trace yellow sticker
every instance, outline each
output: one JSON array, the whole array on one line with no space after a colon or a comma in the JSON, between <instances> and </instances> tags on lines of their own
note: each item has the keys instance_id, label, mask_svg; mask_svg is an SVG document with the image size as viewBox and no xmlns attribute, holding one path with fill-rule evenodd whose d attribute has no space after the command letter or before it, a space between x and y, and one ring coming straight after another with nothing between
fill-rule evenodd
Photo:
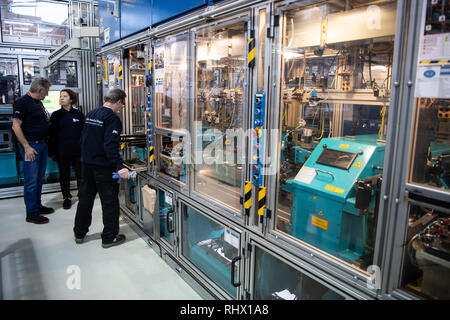
<instances>
[{"instance_id":1,"label":"yellow sticker","mask_svg":"<svg viewBox=\"0 0 450 320\"><path fill-rule=\"evenodd\" d=\"M362 164L360 160L359 162L357 162L354 166L354 167L361 168L362 166Z\"/></svg>"},{"instance_id":2,"label":"yellow sticker","mask_svg":"<svg viewBox=\"0 0 450 320\"><path fill-rule=\"evenodd\" d=\"M321 216L323 216L323 212L321 211L319 211L318 215Z\"/></svg>"},{"instance_id":3,"label":"yellow sticker","mask_svg":"<svg viewBox=\"0 0 450 320\"><path fill-rule=\"evenodd\" d=\"M347 144L341 144L339 147L339 148L344 149L348 149L349 147L349 145Z\"/></svg>"},{"instance_id":4,"label":"yellow sticker","mask_svg":"<svg viewBox=\"0 0 450 320\"><path fill-rule=\"evenodd\" d=\"M312 214L311 224L322 229L327 231L328 229L328 221L317 217L313 215Z\"/></svg>"},{"instance_id":5,"label":"yellow sticker","mask_svg":"<svg viewBox=\"0 0 450 320\"><path fill-rule=\"evenodd\" d=\"M325 190L326 190L340 194L344 194L345 192L345 190L340 188L329 185L328 184L325 188Z\"/></svg>"}]
</instances>

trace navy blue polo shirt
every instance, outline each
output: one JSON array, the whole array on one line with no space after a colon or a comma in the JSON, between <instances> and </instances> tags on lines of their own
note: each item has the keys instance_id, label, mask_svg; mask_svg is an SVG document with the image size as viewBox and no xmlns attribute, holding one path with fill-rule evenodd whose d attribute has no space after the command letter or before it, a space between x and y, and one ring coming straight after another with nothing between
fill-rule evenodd
<instances>
[{"instance_id":1,"label":"navy blue polo shirt","mask_svg":"<svg viewBox=\"0 0 450 320\"><path fill-rule=\"evenodd\" d=\"M21 128L27 141L33 141L46 140L48 136L49 127L50 121L50 116L48 112L44 107L41 101L34 99L30 96L26 94L15 101L13 105L13 118L21 119L22 123Z\"/></svg>"},{"instance_id":2,"label":"navy blue polo shirt","mask_svg":"<svg viewBox=\"0 0 450 320\"><path fill-rule=\"evenodd\" d=\"M59 157L77 157L81 156L81 135L84 123L84 115L79 110L72 108L68 111L62 108L52 113L50 120L50 134L49 155Z\"/></svg>"},{"instance_id":3,"label":"navy blue polo shirt","mask_svg":"<svg viewBox=\"0 0 450 320\"><path fill-rule=\"evenodd\" d=\"M82 133L82 152L81 161L86 164L111 168L118 170L123 168L122 160L119 153L120 141L120 135L122 131L122 125L119 117L109 108L101 106L91 111L86 115L84 127Z\"/></svg>"}]
</instances>

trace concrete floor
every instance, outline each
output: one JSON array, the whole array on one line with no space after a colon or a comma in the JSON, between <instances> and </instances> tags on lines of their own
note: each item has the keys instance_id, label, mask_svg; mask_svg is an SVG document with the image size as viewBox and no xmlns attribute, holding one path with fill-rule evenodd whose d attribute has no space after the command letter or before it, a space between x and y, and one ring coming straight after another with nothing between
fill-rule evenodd
<instances>
[{"instance_id":1,"label":"concrete floor","mask_svg":"<svg viewBox=\"0 0 450 320\"><path fill-rule=\"evenodd\" d=\"M126 235L127 239L124 244L106 249L102 249L100 235L103 228L101 216L101 206L98 196L94 205L92 226L84 243L77 245L74 241L72 229L77 205L76 198L70 211L62 209L62 198L61 193L43 194L43 205L55 208L55 213L46 216L51 220L48 224L38 225L25 222L25 206L22 198L17 198L0 200L0 299L8 300L13 299L71 299L75 300L110 299L182 300L198 300L202 298L172 269L133 230L121 217L120 232Z\"/></svg>"}]
</instances>

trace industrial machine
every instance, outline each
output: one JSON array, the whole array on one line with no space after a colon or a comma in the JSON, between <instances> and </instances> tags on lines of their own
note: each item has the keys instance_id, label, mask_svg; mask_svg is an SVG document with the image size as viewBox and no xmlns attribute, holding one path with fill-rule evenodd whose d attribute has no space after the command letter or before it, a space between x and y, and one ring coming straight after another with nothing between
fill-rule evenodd
<instances>
[{"instance_id":1,"label":"industrial machine","mask_svg":"<svg viewBox=\"0 0 450 320\"><path fill-rule=\"evenodd\" d=\"M379 199L379 190L381 183L381 175L384 156L385 143L377 141L379 137L370 135L347 138L327 138L322 140L312 153L294 179L287 180L283 190L293 193L292 226L292 235L340 258L350 263L365 265L371 261L367 258L373 253L373 240L372 220L376 218L377 211L376 204Z\"/></svg>"},{"instance_id":2,"label":"industrial machine","mask_svg":"<svg viewBox=\"0 0 450 320\"><path fill-rule=\"evenodd\" d=\"M0 155L0 186L12 186L18 183L18 176L15 145L14 142L15 137L12 130L13 109L12 105L18 94L17 81L17 76L13 75L2 75L0 78Z\"/></svg>"},{"instance_id":3,"label":"industrial machine","mask_svg":"<svg viewBox=\"0 0 450 320\"><path fill-rule=\"evenodd\" d=\"M378 210L379 194L381 187L389 110L396 13L396 3L387 1L375 7L384 22L375 28L368 23L373 17L372 7L356 6L351 9L338 1L285 12L286 26L282 36L280 99L280 166L278 182L278 200L276 228L283 232L363 270L372 263ZM341 27L345 22L358 27L350 31Z\"/></svg>"},{"instance_id":4,"label":"industrial machine","mask_svg":"<svg viewBox=\"0 0 450 320\"><path fill-rule=\"evenodd\" d=\"M422 296L435 299L449 299L450 297L448 288L450 284L450 231L449 227L450 219L448 214L434 210L414 206L411 211L408 227L408 236L406 248L406 256L404 264L404 280L405 284L409 289Z\"/></svg>"}]
</instances>

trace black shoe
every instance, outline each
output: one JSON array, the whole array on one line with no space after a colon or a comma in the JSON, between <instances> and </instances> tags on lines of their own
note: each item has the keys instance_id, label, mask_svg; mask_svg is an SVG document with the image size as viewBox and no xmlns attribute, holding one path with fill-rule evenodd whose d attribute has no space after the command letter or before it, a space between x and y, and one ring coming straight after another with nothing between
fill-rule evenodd
<instances>
[{"instance_id":1,"label":"black shoe","mask_svg":"<svg viewBox=\"0 0 450 320\"><path fill-rule=\"evenodd\" d=\"M45 224L49 222L49 219L40 215L39 213L34 213L30 214L27 214L26 218L26 222L38 224Z\"/></svg>"},{"instance_id":2,"label":"black shoe","mask_svg":"<svg viewBox=\"0 0 450 320\"><path fill-rule=\"evenodd\" d=\"M121 234L118 234L113 240L106 242L102 242L102 246L103 248L107 248L118 245L124 242L126 238L125 235Z\"/></svg>"},{"instance_id":3,"label":"black shoe","mask_svg":"<svg viewBox=\"0 0 450 320\"><path fill-rule=\"evenodd\" d=\"M63 204L63 208L66 209L70 209L72 204L70 199L69 198L65 198L67 199L64 199Z\"/></svg>"},{"instance_id":4,"label":"black shoe","mask_svg":"<svg viewBox=\"0 0 450 320\"><path fill-rule=\"evenodd\" d=\"M39 209L39 214L50 214L54 212L54 209L52 208L47 207L43 206L42 205Z\"/></svg>"},{"instance_id":5,"label":"black shoe","mask_svg":"<svg viewBox=\"0 0 450 320\"><path fill-rule=\"evenodd\" d=\"M86 237L82 237L80 238L76 236L74 237L75 239L76 244L80 244L84 242L84 238Z\"/></svg>"}]
</instances>

